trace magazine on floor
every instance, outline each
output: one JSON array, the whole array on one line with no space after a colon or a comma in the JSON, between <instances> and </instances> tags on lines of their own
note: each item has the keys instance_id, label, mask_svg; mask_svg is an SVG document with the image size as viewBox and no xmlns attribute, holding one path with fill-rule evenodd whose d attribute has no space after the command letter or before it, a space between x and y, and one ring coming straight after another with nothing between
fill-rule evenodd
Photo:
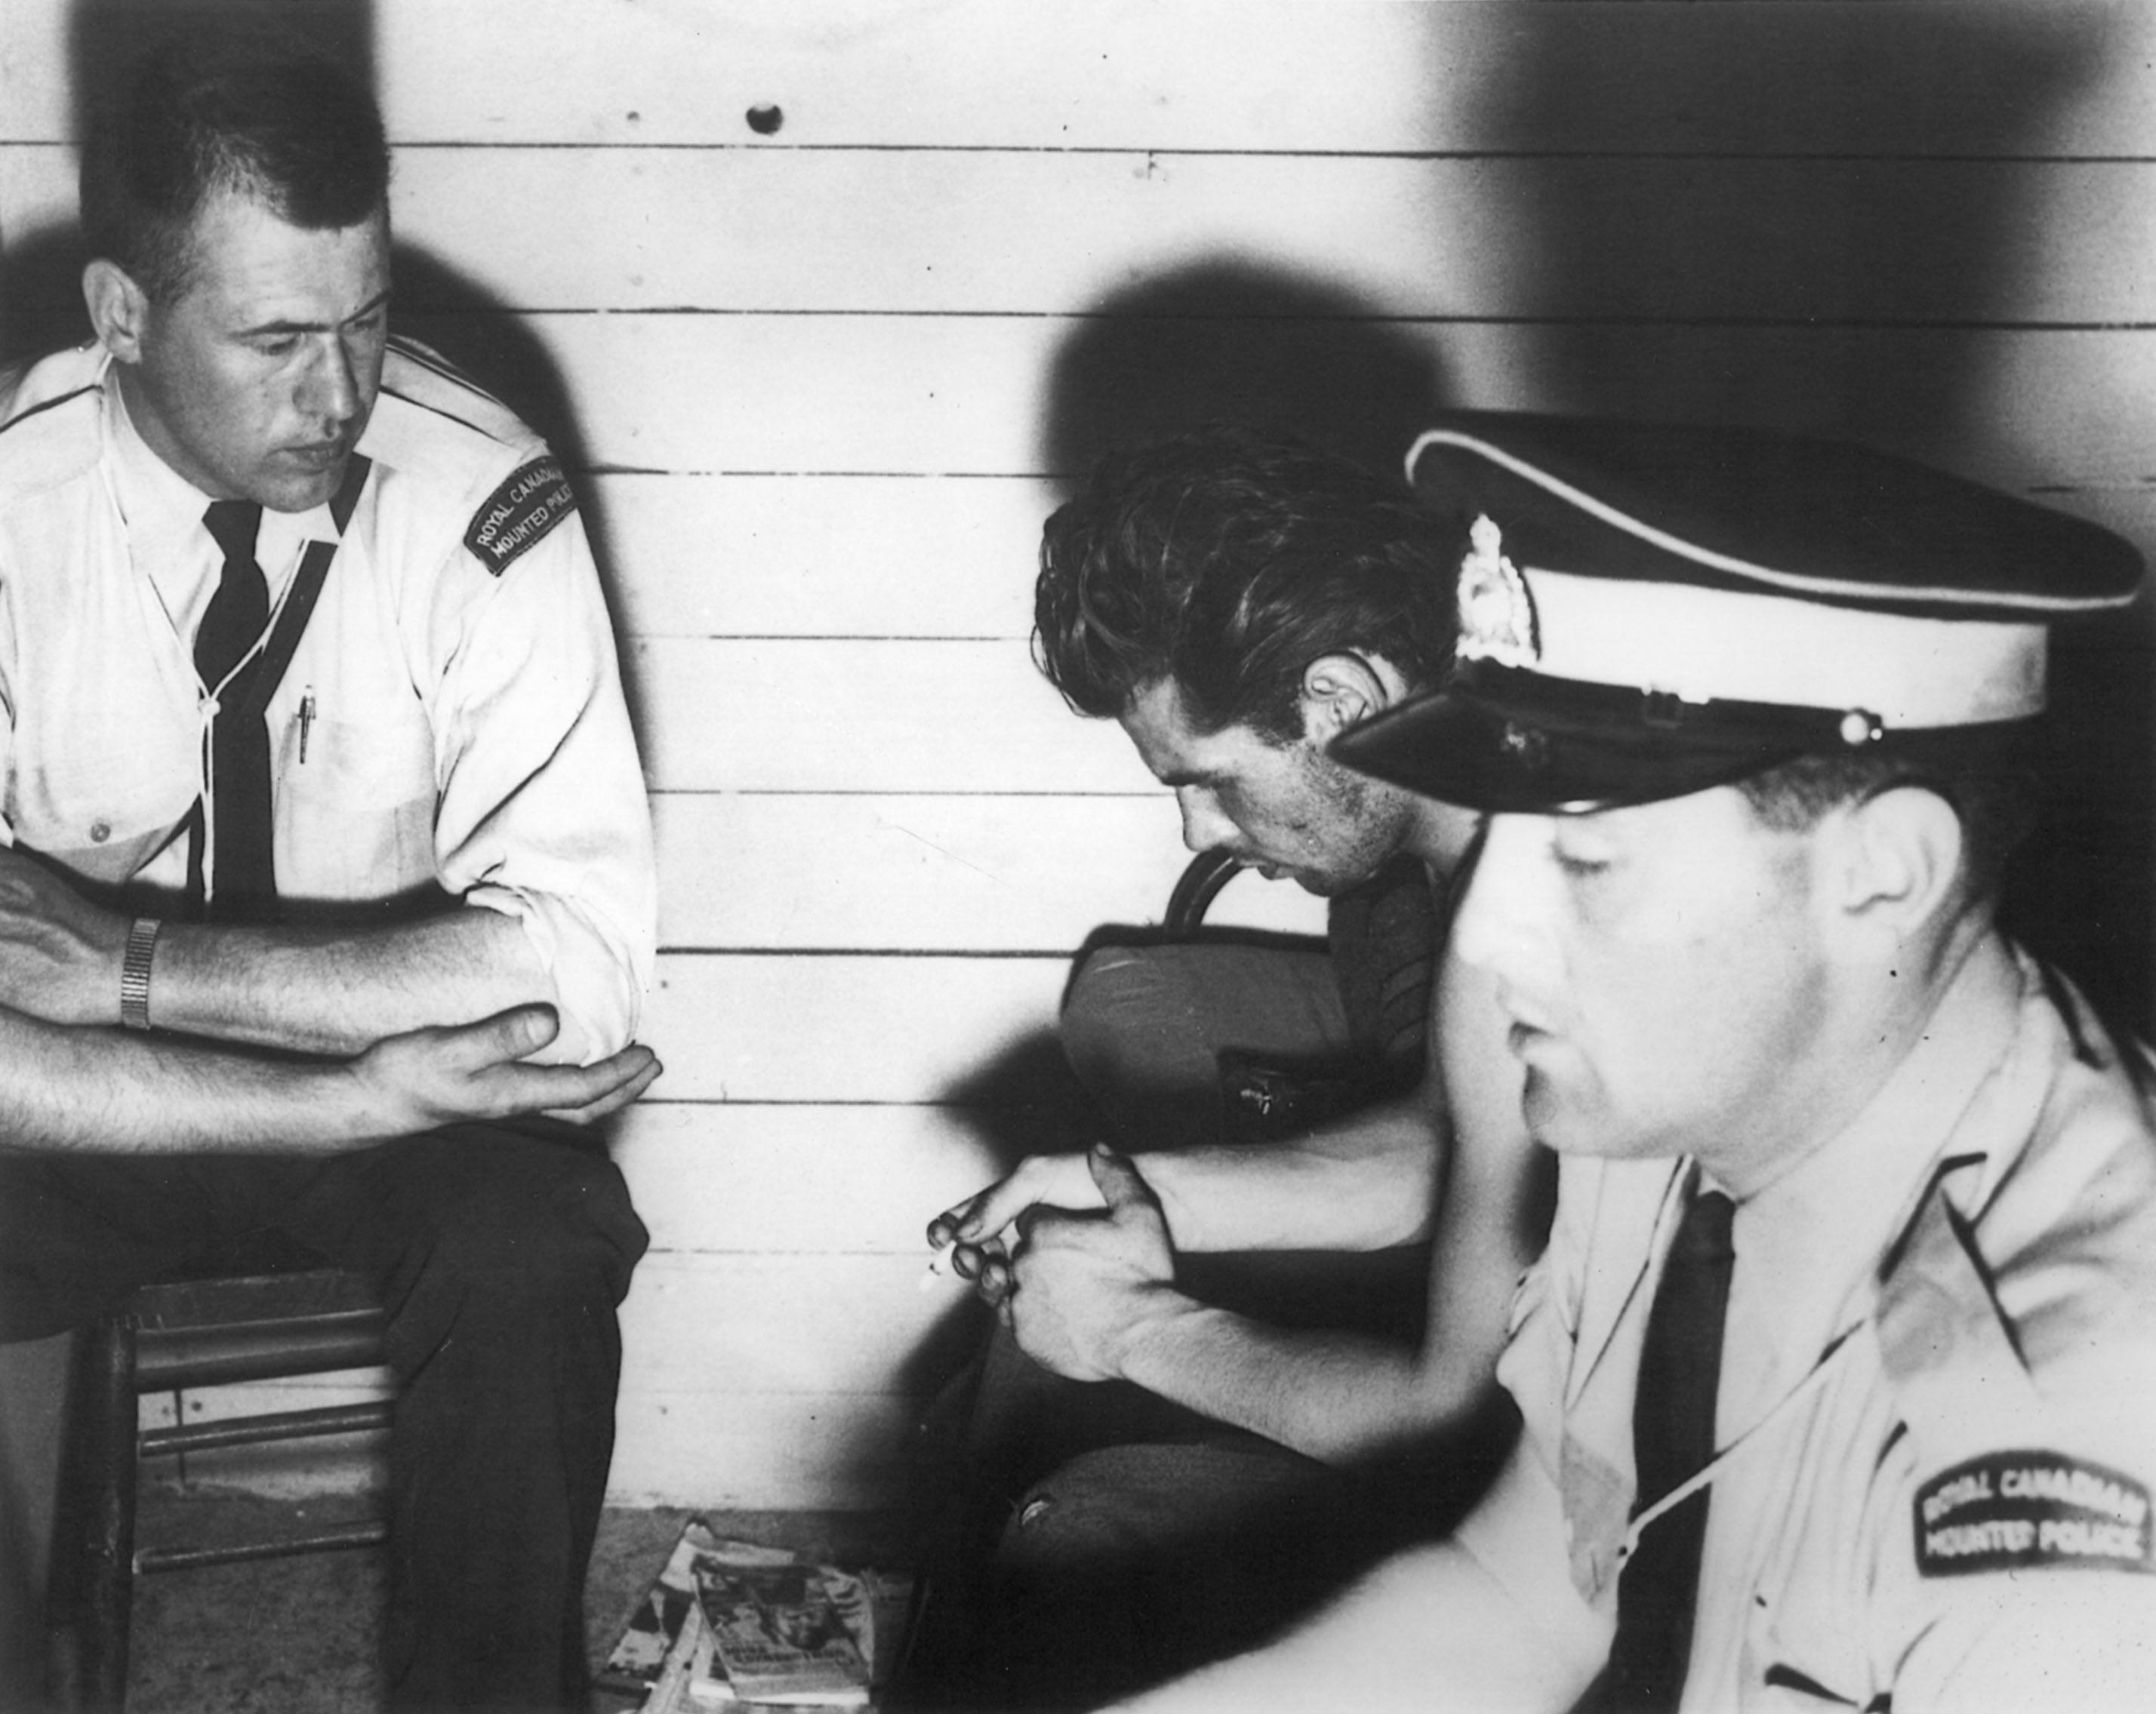
<instances>
[{"instance_id":1,"label":"magazine on floor","mask_svg":"<svg viewBox=\"0 0 2156 1714\"><path fill-rule=\"evenodd\" d=\"M694 1714L695 1710L752 1702L777 1706L860 1706L888 1676L903 1629L913 1582L908 1573L873 1569L851 1571L813 1563L790 1552L716 1537L700 1519L690 1522L611 1650L597 1681L601 1688L641 1697L640 1714ZM713 1603L723 1612L746 1676L730 1674L711 1617Z\"/></svg>"}]
</instances>

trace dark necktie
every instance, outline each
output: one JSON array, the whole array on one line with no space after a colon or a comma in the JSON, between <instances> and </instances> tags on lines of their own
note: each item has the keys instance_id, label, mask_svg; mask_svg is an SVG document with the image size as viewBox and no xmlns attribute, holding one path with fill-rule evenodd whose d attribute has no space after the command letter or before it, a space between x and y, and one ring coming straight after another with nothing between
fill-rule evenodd
<instances>
[{"instance_id":1,"label":"dark necktie","mask_svg":"<svg viewBox=\"0 0 2156 1714\"><path fill-rule=\"evenodd\" d=\"M1726 1306L1733 1261L1731 1200L1717 1192L1695 1194L1682 1218L1650 1313L1638 1379L1633 1425L1638 1481L1635 1516L1697 1472L1714 1455L1716 1404ZM1701 1488L1646 1527L1619 1579L1617 1628L1608 1664L1576 1707L1574 1714L1645 1714L1677 1707L1690 1652L1710 1488Z\"/></svg>"},{"instance_id":2,"label":"dark necktie","mask_svg":"<svg viewBox=\"0 0 2156 1714\"><path fill-rule=\"evenodd\" d=\"M270 747L261 712L245 708L259 667L259 654L235 674L234 669L264 635L269 615L268 588L254 551L262 508L248 501L219 500L208 506L203 523L224 554L221 580L206 609L197 637L193 657L199 677L219 703L211 733L214 854L209 915L222 921L259 919L275 899Z\"/></svg>"}]
</instances>

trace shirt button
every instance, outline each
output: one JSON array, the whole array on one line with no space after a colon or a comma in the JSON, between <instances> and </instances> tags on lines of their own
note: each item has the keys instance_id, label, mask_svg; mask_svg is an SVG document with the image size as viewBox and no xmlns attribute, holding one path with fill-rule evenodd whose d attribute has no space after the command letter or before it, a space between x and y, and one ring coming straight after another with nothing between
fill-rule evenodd
<instances>
[{"instance_id":1,"label":"shirt button","mask_svg":"<svg viewBox=\"0 0 2156 1714\"><path fill-rule=\"evenodd\" d=\"M94 843L101 844L109 840L111 830L108 823L101 819L93 823L90 829L90 836Z\"/></svg>"}]
</instances>

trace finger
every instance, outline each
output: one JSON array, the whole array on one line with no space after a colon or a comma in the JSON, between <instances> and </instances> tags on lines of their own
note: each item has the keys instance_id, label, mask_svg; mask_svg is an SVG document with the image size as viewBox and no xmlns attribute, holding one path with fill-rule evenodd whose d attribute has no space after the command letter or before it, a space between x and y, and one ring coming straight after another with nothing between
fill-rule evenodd
<instances>
[{"instance_id":1,"label":"finger","mask_svg":"<svg viewBox=\"0 0 2156 1714\"><path fill-rule=\"evenodd\" d=\"M1104 1143L1097 1143L1088 1153L1087 1161L1095 1183L1111 1214L1132 1206L1153 1206L1157 1203L1151 1190L1128 1157Z\"/></svg>"},{"instance_id":2,"label":"finger","mask_svg":"<svg viewBox=\"0 0 2156 1714\"><path fill-rule=\"evenodd\" d=\"M968 1202L950 1211L944 1218L956 1219L950 1234L966 1242L979 1242L1004 1230L1033 1200L1029 1193L1019 1186L1018 1174L1013 1174L978 1193Z\"/></svg>"},{"instance_id":3,"label":"finger","mask_svg":"<svg viewBox=\"0 0 2156 1714\"><path fill-rule=\"evenodd\" d=\"M642 1044L632 1044L616 1054L588 1065L533 1065L516 1061L491 1075L501 1082L507 1098L530 1106L542 1106L567 1111L580 1111L606 1101L629 1098L649 1085L661 1068L654 1052Z\"/></svg>"},{"instance_id":4,"label":"finger","mask_svg":"<svg viewBox=\"0 0 2156 1714\"><path fill-rule=\"evenodd\" d=\"M552 1042L559 1032L559 1018L552 1005L535 1003L516 1007L447 1032L453 1058L475 1070L500 1062L518 1060ZM561 1105L572 1107L581 1103L564 1099ZM603 1091L595 1084L593 1096Z\"/></svg>"},{"instance_id":5,"label":"finger","mask_svg":"<svg viewBox=\"0 0 2156 1714\"><path fill-rule=\"evenodd\" d=\"M1001 1238L993 1238L971 1244L957 1242L952 1251L952 1267L966 1280L977 1281L989 1262L1006 1255L1005 1247Z\"/></svg>"},{"instance_id":6,"label":"finger","mask_svg":"<svg viewBox=\"0 0 2156 1714\"><path fill-rule=\"evenodd\" d=\"M926 1228L927 1241L932 1249L941 1249L958 1239L968 1215L979 1198L977 1195L955 1205L936 1216Z\"/></svg>"},{"instance_id":7,"label":"finger","mask_svg":"<svg viewBox=\"0 0 2156 1714\"><path fill-rule=\"evenodd\" d=\"M588 1125L608 1116L638 1101L663 1072L664 1065L649 1049L637 1046L598 1065L611 1067L618 1061L629 1060L632 1067L627 1077L592 1100L569 1106L552 1108L547 1111L572 1124ZM544 1073L567 1070L589 1072L598 1067L567 1068L533 1068Z\"/></svg>"},{"instance_id":8,"label":"finger","mask_svg":"<svg viewBox=\"0 0 2156 1714\"><path fill-rule=\"evenodd\" d=\"M1000 1306L1009 1301L1014 1290L1014 1281L1009 1259L1000 1255L990 1255L984 1257L977 1288L982 1298L993 1306Z\"/></svg>"}]
</instances>

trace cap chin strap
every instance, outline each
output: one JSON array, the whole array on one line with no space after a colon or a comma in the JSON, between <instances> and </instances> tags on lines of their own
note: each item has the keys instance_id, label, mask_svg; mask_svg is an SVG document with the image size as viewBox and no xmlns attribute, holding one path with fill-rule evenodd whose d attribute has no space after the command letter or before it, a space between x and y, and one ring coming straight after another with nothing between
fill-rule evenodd
<instances>
[{"instance_id":1,"label":"cap chin strap","mask_svg":"<svg viewBox=\"0 0 2156 1714\"><path fill-rule=\"evenodd\" d=\"M1532 670L1478 662L1461 667L1450 688L1532 725L1583 726L1606 734L1664 733L1688 744L1748 748L1763 746L1807 752L1858 751L1887 738L1887 725L1878 715L1861 708L1836 709L1723 698L1693 700L1672 692L1559 677Z\"/></svg>"}]
</instances>

